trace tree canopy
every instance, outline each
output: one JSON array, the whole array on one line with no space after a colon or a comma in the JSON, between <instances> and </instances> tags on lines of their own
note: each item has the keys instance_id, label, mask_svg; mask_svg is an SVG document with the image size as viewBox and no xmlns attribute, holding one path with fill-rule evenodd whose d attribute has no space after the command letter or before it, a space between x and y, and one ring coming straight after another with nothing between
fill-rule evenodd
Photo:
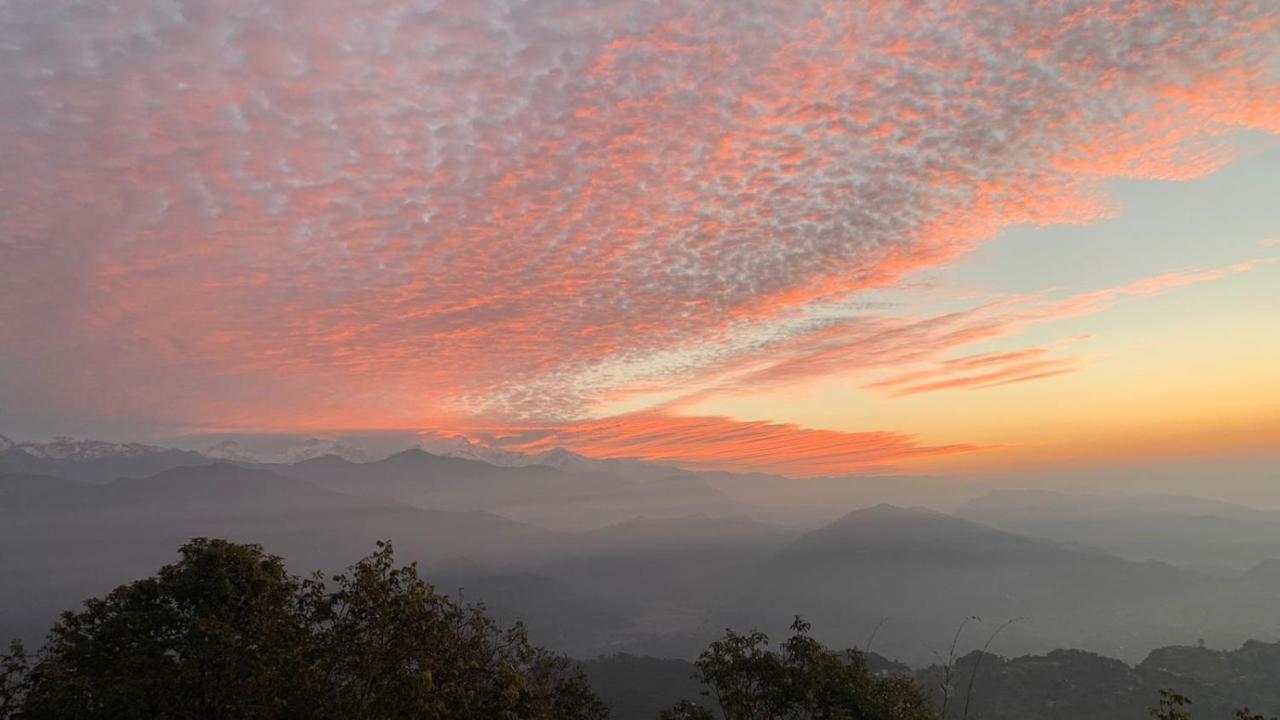
<instances>
[{"instance_id":1,"label":"tree canopy","mask_svg":"<svg viewBox=\"0 0 1280 720\"><path fill-rule=\"evenodd\" d=\"M157 575L122 586L102 598L89 600L82 611L64 613L38 654L29 659L18 645L0 660L0 718L7 720L186 718L241 720L306 718L310 719L597 720L608 714L570 661L530 645L523 625L501 628L477 606L468 606L438 592L418 575L416 565L396 566L391 545L380 543L376 552L334 578L290 576L282 560L255 546L198 538L182 546L178 563L161 568Z\"/></svg>"},{"instance_id":2,"label":"tree canopy","mask_svg":"<svg viewBox=\"0 0 1280 720\"><path fill-rule=\"evenodd\" d=\"M698 675L708 688L708 695L726 720L931 720L936 716L926 696L912 678L903 676L878 677L869 672L861 654L856 651L833 652L808 635L810 625L797 617L792 626L792 635L775 650L763 632L742 634L729 630L702 653L696 664ZM708 720L713 716L709 710L685 701L665 712L662 720Z\"/></svg>"}]
</instances>

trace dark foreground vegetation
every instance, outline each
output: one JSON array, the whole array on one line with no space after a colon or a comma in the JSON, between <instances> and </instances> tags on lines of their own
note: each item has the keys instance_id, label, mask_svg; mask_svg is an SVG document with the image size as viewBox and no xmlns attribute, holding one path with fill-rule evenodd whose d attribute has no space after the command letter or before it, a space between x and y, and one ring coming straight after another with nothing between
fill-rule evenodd
<instances>
[{"instance_id":1,"label":"dark foreground vegetation","mask_svg":"<svg viewBox=\"0 0 1280 720\"><path fill-rule=\"evenodd\" d=\"M571 662L531 646L521 625L501 629L480 610L435 592L411 566L396 567L390 545L381 544L377 552L333 579L290 577L280 558L265 554L260 547L199 538L182 547L180 560L152 577L119 587L102 599L90 600L82 612L64 614L34 659L16 647L4 663L0 718L30 720L216 719L235 720L304 718L361 719L421 718L471 720L596 720L609 714Z\"/></svg>"},{"instance_id":2,"label":"dark foreground vegetation","mask_svg":"<svg viewBox=\"0 0 1280 720\"><path fill-rule=\"evenodd\" d=\"M835 653L808 636L809 625L797 617L792 626L792 636L775 650L763 633L740 634L730 630L701 654L696 664L696 677L705 684L711 703L724 717L736 720L807 719L930 720L936 716L926 696L909 675L872 675L859 652ZM717 716L709 709L685 700L660 715L661 720L712 720Z\"/></svg>"},{"instance_id":3,"label":"dark foreground vegetation","mask_svg":"<svg viewBox=\"0 0 1280 720\"><path fill-rule=\"evenodd\" d=\"M860 658L876 677L910 677L927 696L936 715L940 717L945 702L947 720L1141 720L1160 702L1163 691L1173 688L1195 702L1171 706L1167 711L1189 712L1198 720L1235 719L1243 704L1255 709L1246 718L1271 717L1280 706L1280 644L1251 642L1236 650L1220 651L1194 646L1162 647L1137 666L1079 650L1057 650L1047 654L1010 658L975 651L955 658L949 666L942 662L916 670L869 652ZM618 654L582 663L592 686L611 709L612 720L651 720L679 698L697 698L704 687L696 678L699 669L690 661Z\"/></svg>"},{"instance_id":4,"label":"dark foreground vegetation","mask_svg":"<svg viewBox=\"0 0 1280 720\"><path fill-rule=\"evenodd\" d=\"M809 635L809 625L797 617L786 640L774 646L764 634L728 631L693 663L621 655L580 664L532 645L521 623L505 628L486 616L484 609L437 592L411 565L397 567L390 544L380 542L375 553L333 578L291 576L280 559L255 546L198 538L181 547L179 561L62 616L39 651L30 655L16 642L0 659L0 720L106 719L320 719L595 720L612 716L617 720L795 720L1102 719L1149 716L1166 720L1225 718L1267 720L1264 716L1228 705L1223 692L1236 692L1274 704L1280 694L1280 647L1254 642L1231 654L1200 648L1168 648L1136 668L1092 654L1070 651L1012 660L977 652L916 672L873 654L831 651ZM1208 701L1198 706L1181 691Z\"/></svg>"}]
</instances>

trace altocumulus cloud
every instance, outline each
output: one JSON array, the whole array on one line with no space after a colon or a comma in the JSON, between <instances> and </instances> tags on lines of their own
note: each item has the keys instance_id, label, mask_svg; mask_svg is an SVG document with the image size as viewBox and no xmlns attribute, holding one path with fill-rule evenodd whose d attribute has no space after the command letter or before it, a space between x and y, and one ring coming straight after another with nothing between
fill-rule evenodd
<instances>
[{"instance_id":1,"label":"altocumulus cloud","mask_svg":"<svg viewBox=\"0 0 1280 720\"><path fill-rule=\"evenodd\" d=\"M629 387L728 368L774 347L847 346L832 323L805 319L815 303L843 303L912 271L944 263L1012 223L1085 223L1113 212L1099 182L1116 177L1187 179L1229 163L1234 132L1280 133L1280 6L1271 0L1076 2L657 2L302 0L14 0L0 9L0 336L25 339L0 348L0 401L76 416L180 418L213 426L402 425L465 417L574 419ZM1058 363L1007 367L993 382L1071 369ZM899 377L895 392L929 389Z\"/></svg>"}]
</instances>

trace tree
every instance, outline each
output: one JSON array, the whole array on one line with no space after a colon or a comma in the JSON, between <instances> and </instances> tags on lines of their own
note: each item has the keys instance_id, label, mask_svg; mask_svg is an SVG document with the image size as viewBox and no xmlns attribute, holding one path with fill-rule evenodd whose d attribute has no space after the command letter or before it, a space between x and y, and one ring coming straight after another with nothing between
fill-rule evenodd
<instances>
[{"instance_id":1,"label":"tree","mask_svg":"<svg viewBox=\"0 0 1280 720\"><path fill-rule=\"evenodd\" d=\"M1158 720L1191 720L1191 712L1187 708L1193 704L1190 698L1172 689L1161 689L1159 704L1149 710L1150 714ZM1269 720L1264 715L1252 713L1248 707L1235 710L1234 717L1238 720ZM1275 717L1270 720L1277 720Z\"/></svg>"},{"instance_id":2,"label":"tree","mask_svg":"<svg viewBox=\"0 0 1280 720\"><path fill-rule=\"evenodd\" d=\"M31 675L29 693L23 708L26 718L199 718L298 717L308 703L307 632L295 609L300 583L288 575L280 558L265 554L260 547L199 538L181 547L179 563L163 567L156 576L118 587L104 598L88 600L82 612L66 612L54 627Z\"/></svg>"},{"instance_id":3,"label":"tree","mask_svg":"<svg viewBox=\"0 0 1280 720\"><path fill-rule=\"evenodd\" d=\"M709 709L697 705L687 700L682 700L671 708L662 712L659 717L659 720L715 720L715 717Z\"/></svg>"},{"instance_id":4,"label":"tree","mask_svg":"<svg viewBox=\"0 0 1280 720\"><path fill-rule=\"evenodd\" d=\"M925 696L911 677L875 677L868 671L861 654L855 651L833 652L808 635L810 625L797 617L792 626L792 636L776 650L770 649L768 637L760 631L742 635L729 629L723 638L714 642L702 653L697 662L698 674L727 720L929 720L935 717ZM667 712L667 718L699 718L686 703Z\"/></svg>"},{"instance_id":5,"label":"tree","mask_svg":"<svg viewBox=\"0 0 1280 720\"><path fill-rule=\"evenodd\" d=\"M156 576L117 588L104 598L87 601L84 611L64 614L29 670L23 658L4 674L3 717L40 720L56 718L289 719L389 718L484 720L598 720L608 713L568 661L530 645L523 627L501 628L478 607L465 606L437 592L418 576L416 565L396 566L391 545L380 543L376 552L328 583L319 574L303 581L287 573L282 561L255 546L199 538L181 547L179 563L162 568Z\"/></svg>"},{"instance_id":6,"label":"tree","mask_svg":"<svg viewBox=\"0 0 1280 720\"><path fill-rule=\"evenodd\" d=\"M1150 709L1150 714L1157 720L1191 720L1191 714L1188 708L1193 703L1189 698L1171 689L1161 689L1160 694L1160 699L1157 706Z\"/></svg>"},{"instance_id":7,"label":"tree","mask_svg":"<svg viewBox=\"0 0 1280 720\"><path fill-rule=\"evenodd\" d=\"M23 645L17 641L13 641L6 654L0 656L0 719L15 716L26 695L29 673L29 663Z\"/></svg>"},{"instance_id":8,"label":"tree","mask_svg":"<svg viewBox=\"0 0 1280 720\"><path fill-rule=\"evenodd\" d=\"M308 623L318 642L317 655L324 667L326 703L336 718L473 718L477 720L529 718L604 718L608 713L567 660L530 645L524 625L501 629L478 607L467 607L437 592L418 576L416 566L395 567L391 545L381 543L376 553L334 579L338 589L329 593L323 583L315 580L303 584Z\"/></svg>"}]
</instances>

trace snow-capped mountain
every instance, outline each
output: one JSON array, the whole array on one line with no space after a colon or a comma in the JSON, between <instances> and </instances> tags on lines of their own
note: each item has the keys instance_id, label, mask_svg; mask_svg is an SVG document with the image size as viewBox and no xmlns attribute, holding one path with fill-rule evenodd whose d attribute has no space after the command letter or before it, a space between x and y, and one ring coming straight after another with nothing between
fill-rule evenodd
<instances>
[{"instance_id":1,"label":"snow-capped mountain","mask_svg":"<svg viewBox=\"0 0 1280 720\"><path fill-rule=\"evenodd\" d=\"M0 434L0 453L11 448L15 447L17 443L4 435Z\"/></svg>"},{"instance_id":2,"label":"snow-capped mountain","mask_svg":"<svg viewBox=\"0 0 1280 720\"><path fill-rule=\"evenodd\" d=\"M208 446L200 452L211 458L233 462L254 463L265 462L260 455L248 451L239 443L232 440L227 440Z\"/></svg>"},{"instance_id":3,"label":"snow-capped mountain","mask_svg":"<svg viewBox=\"0 0 1280 720\"><path fill-rule=\"evenodd\" d=\"M167 452L170 449L137 443L115 443L92 440L80 440L63 436L48 442L15 443L5 439L9 443L8 448L0 442L0 449L19 449L33 457L50 460L84 462L109 458L135 458Z\"/></svg>"},{"instance_id":4,"label":"snow-capped mountain","mask_svg":"<svg viewBox=\"0 0 1280 720\"><path fill-rule=\"evenodd\" d=\"M138 443L119 443L59 437L47 442L15 442L6 437L0 445L0 471L43 475L90 483L105 483L120 477L141 477L174 467L206 464L210 460L199 453Z\"/></svg>"},{"instance_id":5,"label":"snow-capped mountain","mask_svg":"<svg viewBox=\"0 0 1280 720\"><path fill-rule=\"evenodd\" d=\"M364 450L338 441L316 438L309 438L282 451L267 453L254 452L235 440L225 440L205 448L202 453L211 458L244 463L292 464L332 454L353 463L364 463L373 460Z\"/></svg>"},{"instance_id":6,"label":"snow-capped mountain","mask_svg":"<svg viewBox=\"0 0 1280 720\"><path fill-rule=\"evenodd\" d=\"M438 455L483 462L503 467L522 467L538 463L528 454L496 448L474 442L463 436L438 433L423 433L419 435L418 447L427 452Z\"/></svg>"},{"instance_id":7,"label":"snow-capped mountain","mask_svg":"<svg viewBox=\"0 0 1280 720\"><path fill-rule=\"evenodd\" d=\"M535 464L545 465L569 472L583 472L604 471L610 469L620 461L595 459L584 456L561 447L557 447L545 452L530 456Z\"/></svg>"},{"instance_id":8,"label":"snow-capped mountain","mask_svg":"<svg viewBox=\"0 0 1280 720\"><path fill-rule=\"evenodd\" d=\"M505 467L524 467L534 465L542 465L573 473L607 472L634 479L665 477L681 471L677 468L666 465L635 460L594 458L584 456L562 447L558 447L539 453L527 453L494 447L475 442L463 436L440 433L421 433L418 444L421 449L434 454L477 461Z\"/></svg>"},{"instance_id":9,"label":"snow-capped mountain","mask_svg":"<svg viewBox=\"0 0 1280 720\"><path fill-rule=\"evenodd\" d=\"M546 452L534 454L493 447L474 442L460 435L424 434L419 437L419 448L434 454L483 462L504 467L522 467L534 465L545 465L568 472L584 472L604 470L609 461L591 459L563 448L555 448Z\"/></svg>"}]
</instances>

